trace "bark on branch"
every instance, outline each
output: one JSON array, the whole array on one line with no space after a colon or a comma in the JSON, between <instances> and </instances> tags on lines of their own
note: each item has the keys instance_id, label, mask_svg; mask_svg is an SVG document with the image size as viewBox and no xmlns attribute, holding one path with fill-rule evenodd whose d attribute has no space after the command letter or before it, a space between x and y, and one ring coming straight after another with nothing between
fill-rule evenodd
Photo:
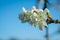
<instances>
[{"instance_id":1,"label":"bark on branch","mask_svg":"<svg viewBox=\"0 0 60 40\"><path fill-rule=\"evenodd\" d=\"M48 18L48 24L55 23L57 24L60 23L60 20L52 20L54 19L50 20Z\"/></svg>"},{"instance_id":2,"label":"bark on branch","mask_svg":"<svg viewBox=\"0 0 60 40\"><path fill-rule=\"evenodd\" d=\"M56 24L60 23L60 20L55 20L52 18L50 17L52 16L47 15L48 19L47 17L47 24L56 23Z\"/></svg>"}]
</instances>

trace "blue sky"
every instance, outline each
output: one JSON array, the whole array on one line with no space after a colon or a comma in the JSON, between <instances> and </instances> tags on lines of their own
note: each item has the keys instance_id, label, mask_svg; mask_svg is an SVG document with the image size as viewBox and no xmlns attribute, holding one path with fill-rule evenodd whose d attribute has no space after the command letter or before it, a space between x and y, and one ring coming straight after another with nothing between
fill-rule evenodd
<instances>
[{"instance_id":1,"label":"blue sky","mask_svg":"<svg viewBox=\"0 0 60 40\"><path fill-rule=\"evenodd\" d=\"M28 11L31 7L32 9L32 5L33 7L36 3L36 0L0 0L0 38L5 39L9 39L11 37L15 37L23 39L25 38L29 38L33 39L31 38L36 39L40 39L44 40L45 38L44 39L46 29L45 31L45 29L42 31L38 29L40 28L36 27L36 28L27 23L24 23L22 24L18 17L18 16L21 12L22 11L22 7L25 7ZM53 36L53 33L56 34L53 32L56 32L59 26L59 24L50 24L48 25L49 29L49 30L50 37L52 33ZM49 8L51 15L53 19L60 19L60 15L58 11L57 13L57 11L52 9L53 8ZM60 37L59 35L57 35L55 37L55 35L52 37L50 38L55 39L56 38L57 39L57 36L58 36L58 40L59 38Z\"/></svg>"}]
</instances>

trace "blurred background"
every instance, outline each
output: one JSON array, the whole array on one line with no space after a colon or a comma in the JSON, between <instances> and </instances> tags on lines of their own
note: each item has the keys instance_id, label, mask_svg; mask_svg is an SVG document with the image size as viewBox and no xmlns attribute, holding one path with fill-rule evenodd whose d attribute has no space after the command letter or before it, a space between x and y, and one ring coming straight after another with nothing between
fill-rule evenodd
<instances>
[{"instance_id":1,"label":"blurred background","mask_svg":"<svg viewBox=\"0 0 60 40\"><path fill-rule=\"evenodd\" d=\"M38 27L34 28L36 27L29 25L31 24L25 23L21 23L21 22L18 17L19 15L22 11L22 7L25 7L27 11L28 10L32 8L32 6L35 6L33 5L37 6L37 0L0 0L0 40L46 40L45 36L46 34L46 29L42 30L41 31ZM57 19L60 20L60 0L48 0L50 4L48 4L48 8L50 11L50 15L51 15L53 19ZM49 40L60 40L60 24L56 24L52 23L53 24L49 24L48 26ZM44 7L44 3L42 0L40 3L40 8L43 8Z\"/></svg>"}]
</instances>

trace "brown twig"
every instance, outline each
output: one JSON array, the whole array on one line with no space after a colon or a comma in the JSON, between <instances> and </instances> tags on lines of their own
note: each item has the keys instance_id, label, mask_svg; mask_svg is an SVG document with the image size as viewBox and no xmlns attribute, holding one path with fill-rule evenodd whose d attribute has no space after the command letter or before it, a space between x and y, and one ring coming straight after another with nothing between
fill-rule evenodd
<instances>
[{"instance_id":1,"label":"brown twig","mask_svg":"<svg viewBox=\"0 0 60 40\"><path fill-rule=\"evenodd\" d=\"M60 20L48 20L48 24L55 23L57 24L60 23Z\"/></svg>"}]
</instances>

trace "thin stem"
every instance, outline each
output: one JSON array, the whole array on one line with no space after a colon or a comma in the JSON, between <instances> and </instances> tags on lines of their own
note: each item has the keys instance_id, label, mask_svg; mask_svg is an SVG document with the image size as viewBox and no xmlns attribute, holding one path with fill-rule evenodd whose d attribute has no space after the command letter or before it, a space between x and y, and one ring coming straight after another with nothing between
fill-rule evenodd
<instances>
[{"instance_id":1,"label":"thin stem","mask_svg":"<svg viewBox=\"0 0 60 40\"><path fill-rule=\"evenodd\" d=\"M37 4L38 2L37 6L38 10L40 7L40 1L42 0L37 0Z\"/></svg>"},{"instance_id":2,"label":"thin stem","mask_svg":"<svg viewBox=\"0 0 60 40\"><path fill-rule=\"evenodd\" d=\"M50 40L49 39L48 27L46 29L46 40ZM48 0L44 0L44 6L43 11L46 7L47 9L47 4ZM49 19L49 18L48 17L48 19ZM48 20L47 19L47 21L48 21ZM48 22L47 23L48 25Z\"/></svg>"},{"instance_id":3,"label":"thin stem","mask_svg":"<svg viewBox=\"0 0 60 40\"><path fill-rule=\"evenodd\" d=\"M47 20L49 21L48 24L54 23L58 24L56 23L60 23L60 20Z\"/></svg>"},{"instance_id":4,"label":"thin stem","mask_svg":"<svg viewBox=\"0 0 60 40\"><path fill-rule=\"evenodd\" d=\"M46 29L46 40L49 40L49 36L48 27Z\"/></svg>"},{"instance_id":5,"label":"thin stem","mask_svg":"<svg viewBox=\"0 0 60 40\"><path fill-rule=\"evenodd\" d=\"M59 26L58 32L60 33L60 28Z\"/></svg>"},{"instance_id":6,"label":"thin stem","mask_svg":"<svg viewBox=\"0 0 60 40\"><path fill-rule=\"evenodd\" d=\"M48 0L44 0L44 4L43 11L46 7L47 9L47 6Z\"/></svg>"}]
</instances>

